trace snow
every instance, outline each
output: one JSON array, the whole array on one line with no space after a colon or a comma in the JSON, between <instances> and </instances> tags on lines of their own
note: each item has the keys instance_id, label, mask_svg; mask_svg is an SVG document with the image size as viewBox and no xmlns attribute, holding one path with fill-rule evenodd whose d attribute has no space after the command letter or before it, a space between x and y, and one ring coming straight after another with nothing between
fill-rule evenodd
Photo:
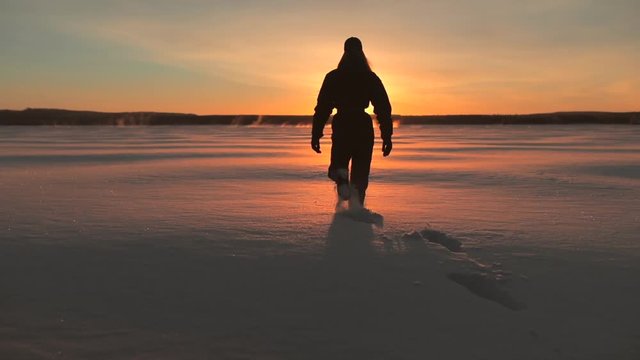
<instances>
[{"instance_id":1,"label":"snow","mask_svg":"<svg viewBox=\"0 0 640 360\"><path fill-rule=\"evenodd\" d=\"M322 139L323 154L315 155L308 146L308 129L291 127L0 127L0 288L0 358L81 358L422 359L636 359L640 354L640 282L640 246L637 235L640 229L640 129L633 126L579 126L402 126L396 129L393 154L383 159L377 142L365 209L336 200L335 187L326 177L329 135Z\"/></svg>"}]
</instances>

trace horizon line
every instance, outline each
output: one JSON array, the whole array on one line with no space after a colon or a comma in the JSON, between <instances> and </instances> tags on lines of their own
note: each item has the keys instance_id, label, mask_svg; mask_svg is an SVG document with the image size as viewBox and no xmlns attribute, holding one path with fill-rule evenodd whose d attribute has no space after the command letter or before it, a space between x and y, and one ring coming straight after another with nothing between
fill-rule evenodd
<instances>
[{"instance_id":1,"label":"horizon line","mask_svg":"<svg viewBox=\"0 0 640 360\"><path fill-rule=\"evenodd\" d=\"M179 115L202 116L313 116L313 113L305 114L277 114L241 113L226 113L208 114L184 112L151 111L147 110L121 111L107 111L80 109L36 107L29 107L20 109L0 109L0 111L27 111L31 110L50 111L88 112L98 113L113 114L129 113L133 114L137 113L140 114L144 113L151 114L170 114ZM602 113L619 114L640 113L640 109L631 111L615 111L593 110L565 110L544 112L524 113L460 113L438 114L392 114L392 116L409 117L449 116L521 116L572 113L578 114L583 113ZM374 113L369 115L375 116Z\"/></svg>"}]
</instances>

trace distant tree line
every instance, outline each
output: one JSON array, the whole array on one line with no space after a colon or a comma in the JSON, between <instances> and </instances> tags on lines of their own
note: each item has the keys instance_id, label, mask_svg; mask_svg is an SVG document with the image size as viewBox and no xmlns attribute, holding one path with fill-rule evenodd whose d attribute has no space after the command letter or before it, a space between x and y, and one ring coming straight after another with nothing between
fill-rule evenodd
<instances>
[{"instance_id":1,"label":"distant tree line","mask_svg":"<svg viewBox=\"0 0 640 360\"><path fill-rule=\"evenodd\" d=\"M30 126L45 125L102 125L119 126L142 125L236 125L240 126L253 125L310 125L313 117L309 115L203 115L176 113L138 112L110 112L78 111L54 109L33 109L29 108L21 111L13 110L0 110L0 125L26 125ZM559 112L551 113L516 115L432 115L410 116L393 115L393 119L403 125L421 125L436 124L441 125L452 124L456 125L493 124L525 124L529 125L542 124L640 124L640 112Z\"/></svg>"}]
</instances>

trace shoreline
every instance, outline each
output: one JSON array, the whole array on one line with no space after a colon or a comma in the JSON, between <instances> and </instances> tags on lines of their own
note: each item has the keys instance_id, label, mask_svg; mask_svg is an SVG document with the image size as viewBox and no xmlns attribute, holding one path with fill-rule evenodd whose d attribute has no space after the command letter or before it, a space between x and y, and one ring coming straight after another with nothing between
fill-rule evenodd
<instances>
[{"instance_id":1,"label":"shoreline","mask_svg":"<svg viewBox=\"0 0 640 360\"><path fill-rule=\"evenodd\" d=\"M274 125L307 126L312 124L312 115L201 115L182 113L136 112L108 112L82 111L55 109L26 109L24 110L0 110L0 126L32 126L55 125L69 126L100 125L111 126L152 125L234 125L241 126ZM562 125L585 124L618 124L635 125L640 124L640 112L557 112L537 114L479 114L457 115L393 115L394 123L401 125Z\"/></svg>"}]
</instances>

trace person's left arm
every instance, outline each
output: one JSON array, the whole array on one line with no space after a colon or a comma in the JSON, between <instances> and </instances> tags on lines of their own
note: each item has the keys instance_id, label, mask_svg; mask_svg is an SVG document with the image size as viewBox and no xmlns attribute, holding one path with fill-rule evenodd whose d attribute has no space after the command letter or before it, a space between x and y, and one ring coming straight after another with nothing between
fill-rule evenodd
<instances>
[{"instance_id":1,"label":"person's left arm","mask_svg":"<svg viewBox=\"0 0 640 360\"><path fill-rule=\"evenodd\" d=\"M332 81L329 73L325 77L318 96L313 118L312 135L311 145L314 151L321 153L319 141L322 136L323 138L323 130L334 108L334 103L331 96L332 90Z\"/></svg>"}]
</instances>

